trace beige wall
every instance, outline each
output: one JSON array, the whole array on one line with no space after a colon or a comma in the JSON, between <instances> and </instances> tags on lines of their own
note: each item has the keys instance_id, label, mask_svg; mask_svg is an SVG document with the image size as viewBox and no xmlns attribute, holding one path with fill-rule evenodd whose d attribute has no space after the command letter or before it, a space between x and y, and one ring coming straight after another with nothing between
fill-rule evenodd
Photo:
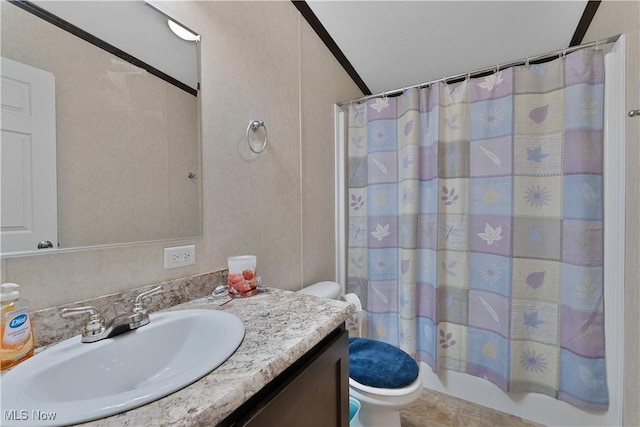
<instances>
[{"instance_id":1,"label":"beige wall","mask_svg":"<svg viewBox=\"0 0 640 427\"><path fill-rule=\"evenodd\" d=\"M2 280L22 283L23 296L31 300L33 309L51 306L174 278L226 268L226 256L251 252L257 255L259 273L267 285L295 290L312 281L334 279L334 226L333 103L363 95L290 2L232 2L158 1L157 6L201 34L203 238L179 242L197 244L197 265L163 271L163 244L152 244L2 260ZM269 134L269 145L262 155L253 155L247 147L245 132L250 119L264 120Z\"/></svg>"},{"instance_id":2,"label":"beige wall","mask_svg":"<svg viewBox=\"0 0 640 427\"><path fill-rule=\"evenodd\" d=\"M627 118L625 126L626 140L626 189L625 198L626 202L625 307L624 411L623 420L625 426L640 426L640 266L640 185L640 118ZM606 0L601 3L584 40L585 42L597 40L621 33L626 35L627 50L626 61L626 111L640 108L640 1L622 1Z\"/></svg>"}]
</instances>

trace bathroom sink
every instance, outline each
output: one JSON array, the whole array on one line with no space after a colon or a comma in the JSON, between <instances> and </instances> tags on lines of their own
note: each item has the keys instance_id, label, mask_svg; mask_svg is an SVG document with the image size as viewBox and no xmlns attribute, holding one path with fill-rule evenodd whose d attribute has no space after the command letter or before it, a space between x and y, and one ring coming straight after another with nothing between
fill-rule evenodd
<instances>
[{"instance_id":1,"label":"bathroom sink","mask_svg":"<svg viewBox=\"0 0 640 427\"><path fill-rule=\"evenodd\" d=\"M59 425L79 423L119 413L159 399L196 381L216 368L235 352L243 339L245 330L243 322L230 312L194 309L150 314L150 324L127 333L90 344L81 343L79 335L61 342L46 349L20 364L2 376L1 421L2 426L19 425Z\"/></svg>"}]
</instances>

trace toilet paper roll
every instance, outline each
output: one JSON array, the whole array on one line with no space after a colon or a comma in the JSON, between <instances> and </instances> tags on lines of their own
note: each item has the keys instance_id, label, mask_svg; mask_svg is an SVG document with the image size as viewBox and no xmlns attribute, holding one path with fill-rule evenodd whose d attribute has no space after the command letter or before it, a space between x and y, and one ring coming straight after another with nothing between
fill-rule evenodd
<instances>
[{"instance_id":1,"label":"toilet paper roll","mask_svg":"<svg viewBox=\"0 0 640 427\"><path fill-rule=\"evenodd\" d=\"M346 302L354 304L356 308L356 313L362 311L362 306L361 302L359 298L356 294L352 293L344 294L341 298Z\"/></svg>"},{"instance_id":2,"label":"toilet paper roll","mask_svg":"<svg viewBox=\"0 0 640 427\"><path fill-rule=\"evenodd\" d=\"M361 336L362 318L362 305L360 300L357 294L349 293L342 296L341 299L344 301L355 305L356 309L356 313L352 314L345 322L345 326L348 331L357 331L357 336Z\"/></svg>"}]
</instances>

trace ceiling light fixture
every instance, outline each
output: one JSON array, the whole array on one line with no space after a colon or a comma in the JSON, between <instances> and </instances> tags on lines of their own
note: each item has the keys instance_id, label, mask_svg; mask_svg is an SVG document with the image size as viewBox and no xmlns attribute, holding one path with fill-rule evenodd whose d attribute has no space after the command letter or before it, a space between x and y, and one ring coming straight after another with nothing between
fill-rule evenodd
<instances>
[{"instance_id":1,"label":"ceiling light fixture","mask_svg":"<svg viewBox=\"0 0 640 427\"><path fill-rule=\"evenodd\" d=\"M194 33L168 18L168 23L169 27L173 33L182 39L188 41L200 41L200 36Z\"/></svg>"}]
</instances>

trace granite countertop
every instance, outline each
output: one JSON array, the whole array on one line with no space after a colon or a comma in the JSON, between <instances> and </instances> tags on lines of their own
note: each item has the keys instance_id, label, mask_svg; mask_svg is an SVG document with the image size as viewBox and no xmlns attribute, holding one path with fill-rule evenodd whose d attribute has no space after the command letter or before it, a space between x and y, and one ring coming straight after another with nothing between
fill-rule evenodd
<instances>
[{"instance_id":1,"label":"granite countertop","mask_svg":"<svg viewBox=\"0 0 640 427\"><path fill-rule=\"evenodd\" d=\"M244 402L266 385L345 321L355 310L354 306L343 301L323 299L293 292L270 288L253 297L233 300L221 306L211 298L201 298L174 306L170 310L189 309L193 308L223 310L234 314L244 322L246 330L244 339L234 354L215 370L196 382L159 400L117 415L82 424L88 426L169 426L214 425L222 421Z\"/></svg>"}]
</instances>

